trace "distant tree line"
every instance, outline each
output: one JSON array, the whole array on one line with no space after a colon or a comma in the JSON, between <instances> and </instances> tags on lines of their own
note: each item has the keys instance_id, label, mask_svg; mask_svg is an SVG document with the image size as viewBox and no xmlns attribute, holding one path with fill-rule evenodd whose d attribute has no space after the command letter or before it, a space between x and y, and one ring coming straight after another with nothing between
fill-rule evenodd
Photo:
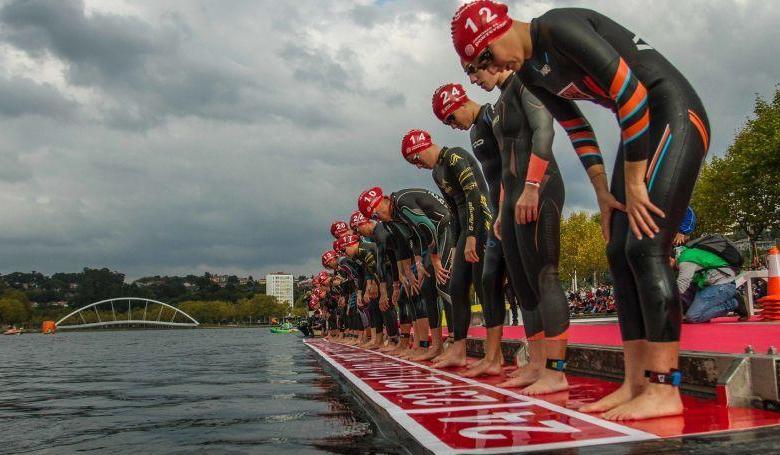
<instances>
[{"instance_id":1,"label":"distant tree line","mask_svg":"<svg viewBox=\"0 0 780 455\"><path fill-rule=\"evenodd\" d=\"M15 272L0 276L0 324L37 325L44 320L56 320L76 308L102 300L120 297L137 297L157 300L179 307L202 323L243 322L255 322L261 319L281 318L289 314L289 305L277 303L275 298L265 295L265 286L253 279L241 280L233 275L217 283L214 275L160 276L143 277L130 283L125 282L125 274L105 268L99 269L86 268L80 273L56 273L50 276L34 271L29 273ZM294 314L305 315L305 308L297 302Z\"/></svg>"}]
</instances>

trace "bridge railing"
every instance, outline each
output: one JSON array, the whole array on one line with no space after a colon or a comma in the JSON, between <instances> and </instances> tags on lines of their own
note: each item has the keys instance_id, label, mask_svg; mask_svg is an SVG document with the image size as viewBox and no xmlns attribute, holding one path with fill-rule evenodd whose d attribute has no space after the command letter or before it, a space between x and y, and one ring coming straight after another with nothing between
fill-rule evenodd
<instances>
[{"instance_id":1,"label":"bridge railing","mask_svg":"<svg viewBox=\"0 0 780 455\"><path fill-rule=\"evenodd\" d=\"M135 297L125 297L104 300L87 305L73 311L56 322L57 329L89 328L128 325L133 326L157 326L180 327L194 327L199 325L198 321L183 311L166 303L155 300Z\"/></svg>"}]
</instances>

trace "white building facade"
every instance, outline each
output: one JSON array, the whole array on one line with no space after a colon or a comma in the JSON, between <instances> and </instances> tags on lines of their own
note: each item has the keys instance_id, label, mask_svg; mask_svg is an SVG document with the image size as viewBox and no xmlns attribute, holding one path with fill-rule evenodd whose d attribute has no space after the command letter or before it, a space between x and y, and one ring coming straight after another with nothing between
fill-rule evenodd
<instances>
[{"instance_id":1,"label":"white building facade","mask_svg":"<svg viewBox=\"0 0 780 455\"><path fill-rule=\"evenodd\" d=\"M279 302L288 304L292 310L294 299L294 295L293 291L294 283L293 275L285 274L270 274L266 276L266 294L272 296L276 297Z\"/></svg>"}]
</instances>

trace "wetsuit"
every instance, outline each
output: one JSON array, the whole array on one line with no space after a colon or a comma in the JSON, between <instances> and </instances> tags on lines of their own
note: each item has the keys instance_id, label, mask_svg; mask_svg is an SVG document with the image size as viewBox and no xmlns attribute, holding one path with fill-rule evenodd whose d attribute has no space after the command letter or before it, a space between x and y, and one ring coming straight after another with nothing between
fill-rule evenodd
<instances>
[{"instance_id":1,"label":"wetsuit","mask_svg":"<svg viewBox=\"0 0 780 455\"><path fill-rule=\"evenodd\" d=\"M380 279L379 269L377 265L377 247L375 243L363 239L359 242L356 254L351 258L362 265L362 270L364 278L361 289L363 294L367 293L367 282L370 280L378 283ZM373 328L381 333L383 326L383 320L379 307L378 298L371 298L366 306L359 303L359 306L368 318L368 324L363 328Z\"/></svg>"},{"instance_id":2,"label":"wetsuit","mask_svg":"<svg viewBox=\"0 0 780 455\"><path fill-rule=\"evenodd\" d=\"M412 255L409 240L411 233L406 227L399 223L393 222L380 222L375 225L372 236L377 246L377 261L378 267L383 269L380 286L384 285L390 305L389 309L382 313L385 325L388 329L388 335L394 338L398 333L397 325L398 319L392 300L394 288L399 285L399 279L398 262L411 259ZM412 323L408 307L409 299L405 292L401 292L398 302L399 311L402 324ZM394 334L390 334L391 330L390 325L395 326Z\"/></svg>"},{"instance_id":3,"label":"wetsuit","mask_svg":"<svg viewBox=\"0 0 780 455\"><path fill-rule=\"evenodd\" d=\"M392 214L393 220L405 223L414 234L412 240L415 246L414 255L424 257L425 267L430 276L424 280L420 298L416 302L418 316L424 309L429 320L429 326L433 329L439 328L441 323L441 309L434 294L436 289L442 298L449 298L446 285L439 285L435 280L435 275L430 259L430 254L439 254L443 267L451 270L452 258L452 250L454 246L454 234L452 230L452 216L445 202L441 197L430 191L423 189L412 188L398 191L391 194Z\"/></svg>"},{"instance_id":4,"label":"wetsuit","mask_svg":"<svg viewBox=\"0 0 780 455\"><path fill-rule=\"evenodd\" d=\"M492 216L487 200L488 189L481 169L476 159L466 151L460 148L443 147L432 171L433 179L439 188L456 220L457 233L448 289L449 300L452 306L452 323L455 341L466 339L471 317L471 303L469 297L469 289L473 282L479 302L483 302L482 283L482 270L487 232L492 224ZM476 252L480 261L473 263L467 262L464 253L466 241L469 236L476 237Z\"/></svg>"},{"instance_id":5,"label":"wetsuit","mask_svg":"<svg viewBox=\"0 0 780 455\"><path fill-rule=\"evenodd\" d=\"M561 176L554 158L550 156L544 173L539 180L539 201L537 221L519 225L515 220L515 205L525 188L532 163L532 151L540 150L547 155L552 155L551 149L554 135L551 116L541 103L526 89L514 73L504 82L501 94L495 105L494 133L499 143L502 159L502 181L505 194L502 204L502 219L501 227L504 250L510 273L514 272L512 282L523 310L524 326L529 339L544 337L553 338L565 336L569 323L568 305L559 280L558 269L560 246L560 219L564 198L564 189ZM538 315L526 314L538 309Z\"/></svg>"},{"instance_id":6,"label":"wetsuit","mask_svg":"<svg viewBox=\"0 0 780 455\"><path fill-rule=\"evenodd\" d=\"M346 328L350 330L362 330L367 327L367 323L365 315L359 308L357 304L357 290L365 288L365 277L363 267L354 260L346 257L341 257L338 261L337 273L345 279L343 286L346 292L345 298L346 302L345 312Z\"/></svg>"},{"instance_id":7,"label":"wetsuit","mask_svg":"<svg viewBox=\"0 0 780 455\"><path fill-rule=\"evenodd\" d=\"M708 150L710 133L706 113L698 96L683 75L659 53L636 35L605 16L587 9L567 8L552 10L532 21L530 30L533 54L523 67L522 78L530 90L534 92L566 130L584 166L603 163L592 128L572 100L589 100L613 110L621 129L621 138L610 189L618 202L625 202L624 162L647 161L646 183L651 201L665 213L665 218L652 216L661 231L652 238L645 236L639 241L631 232L626 213L613 211L607 255L615 285L619 319L624 340L646 339L655 342L679 341L681 317L680 303L674 274L668 262L673 238L686 210L702 163Z\"/></svg>"}]
</instances>

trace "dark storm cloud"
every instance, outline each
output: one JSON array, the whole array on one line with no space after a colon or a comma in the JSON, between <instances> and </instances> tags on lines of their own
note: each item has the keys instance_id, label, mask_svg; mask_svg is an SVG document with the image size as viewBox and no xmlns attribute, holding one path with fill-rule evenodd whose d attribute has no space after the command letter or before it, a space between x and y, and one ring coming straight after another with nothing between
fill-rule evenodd
<instances>
[{"instance_id":1,"label":"dark storm cloud","mask_svg":"<svg viewBox=\"0 0 780 455\"><path fill-rule=\"evenodd\" d=\"M0 272L35 269L47 272L103 266L119 269L134 278L145 274L223 272L259 274L272 271L310 272L319 267L319 254L330 245L329 222L346 218L355 208L357 193L376 184L390 191L405 187L433 187L429 172L415 169L400 160L399 139L408 128L428 128L440 144L468 146L467 134L444 127L431 114L431 92L444 81L464 82L470 97L481 103L494 101L498 93L487 94L466 82L451 48L449 21L459 1L301 1L235 0L230 5L182 0L159 2L111 2L119 7L112 11L102 2L0 0L0 210L14 215L0 218ZM589 4L637 32L678 66L702 96L713 126L713 155L721 154L752 107L754 93L768 94L777 82L780 71L773 59L780 13L772 2L642 1L601 1ZM595 197L564 132L557 130L555 153L566 182L566 210L595 209ZM594 125L610 169L620 135L611 112L585 103L582 108ZM574 2L512 1L509 11L525 20L555 6L571 6Z\"/></svg>"},{"instance_id":2,"label":"dark storm cloud","mask_svg":"<svg viewBox=\"0 0 780 455\"><path fill-rule=\"evenodd\" d=\"M113 106L104 108L103 113L106 123L112 127L134 129L148 129L159 125L171 117L194 116L225 121L247 122L280 119L301 123L302 127L325 127L333 124L333 116L325 115L316 105L304 110L292 105L286 98L267 88L245 67L220 55L203 51L195 55L187 46L192 32L177 15L165 15L157 27L137 18L97 13L87 17L84 3L78 0L64 0L55 2L18 0L7 3L0 11L0 20L4 26L4 37L10 43L33 56L41 56L50 53L67 63L67 79L72 85L97 88L113 98Z\"/></svg>"},{"instance_id":3,"label":"dark storm cloud","mask_svg":"<svg viewBox=\"0 0 780 455\"><path fill-rule=\"evenodd\" d=\"M0 116L13 117L28 115L37 115L64 119L72 114L77 105L74 101L65 98L56 88L49 84L40 84L26 78L13 77L8 79L0 78Z\"/></svg>"}]
</instances>

